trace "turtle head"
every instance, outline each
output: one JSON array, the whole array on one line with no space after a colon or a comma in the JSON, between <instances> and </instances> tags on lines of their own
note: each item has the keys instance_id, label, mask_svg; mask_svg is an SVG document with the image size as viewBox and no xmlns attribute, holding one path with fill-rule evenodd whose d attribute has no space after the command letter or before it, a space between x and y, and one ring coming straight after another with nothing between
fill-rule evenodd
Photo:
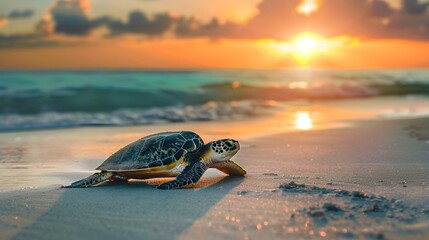
<instances>
[{"instance_id":1,"label":"turtle head","mask_svg":"<svg viewBox=\"0 0 429 240\"><path fill-rule=\"evenodd\" d=\"M209 142L207 145L207 150L206 154L207 158L209 158L212 163L220 162L229 160L230 159L240 150L240 145L238 141L231 139L221 139L223 140L212 141L214 142Z\"/></svg>"}]
</instances>

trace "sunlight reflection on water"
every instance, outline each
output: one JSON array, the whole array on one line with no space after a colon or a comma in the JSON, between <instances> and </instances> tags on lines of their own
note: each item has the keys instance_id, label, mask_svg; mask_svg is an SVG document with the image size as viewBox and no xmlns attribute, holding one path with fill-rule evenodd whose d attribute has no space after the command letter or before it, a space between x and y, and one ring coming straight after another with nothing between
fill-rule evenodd
<instances>
[{"instance_id":1,"label":"sunlight reflection on water","mask_svg":"<svg viewBox=\"0 0 429 240\"><path fill-rule=\"evenodd\" d=\"M309 112L307 111L300 111L295 113L295 128L301 130L308 130L313 128L313 121Z\"/></svg>"}]
</instances>

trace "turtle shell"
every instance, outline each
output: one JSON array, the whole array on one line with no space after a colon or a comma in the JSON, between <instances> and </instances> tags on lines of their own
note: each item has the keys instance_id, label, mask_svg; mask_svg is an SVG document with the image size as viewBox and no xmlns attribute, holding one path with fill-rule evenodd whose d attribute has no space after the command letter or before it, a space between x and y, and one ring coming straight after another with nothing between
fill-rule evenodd
<instances>
[{"instance_id":1,"label":"turtle shell","mask_svg":"<svg viewBox=\"0 0 429 240\"><path fill-rule=\"evenodd\" d=\"M119 171L142 169L165 165L168 165L180 159L188 152L192 152L200 150L204 143L200 136L193 132L181 131L183 132L164 132L144 137L124 147L112 155L101 164L96 170L110 171L121 170Z\"/></svg>"}]
</instances>

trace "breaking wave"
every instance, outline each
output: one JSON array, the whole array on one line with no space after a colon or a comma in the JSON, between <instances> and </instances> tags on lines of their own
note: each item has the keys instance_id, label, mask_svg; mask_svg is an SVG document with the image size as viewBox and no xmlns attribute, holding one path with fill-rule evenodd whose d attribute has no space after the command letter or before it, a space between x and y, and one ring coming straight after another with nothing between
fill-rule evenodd
<instances>
[{"instance_id":1,"label":"breaking wave","mask_svg":"<svg viewBox=\"0 0 429 240\"><path fill-rule=\"evenodd\" d=\"M257 115L270 107L269 101L286 102L296 100L320 101L353 98L364 98L382 96L420 94L429 95L429 71L420 70L408 71L317 71L303 74L291 71L266 71L240 70L235 71L177 71L173 72L105 71L8 71L0 72L0 130L64 127L88 125L122 125L151 124L163 122L204 121L245 117Z\"/></svg>"}]
</instances>

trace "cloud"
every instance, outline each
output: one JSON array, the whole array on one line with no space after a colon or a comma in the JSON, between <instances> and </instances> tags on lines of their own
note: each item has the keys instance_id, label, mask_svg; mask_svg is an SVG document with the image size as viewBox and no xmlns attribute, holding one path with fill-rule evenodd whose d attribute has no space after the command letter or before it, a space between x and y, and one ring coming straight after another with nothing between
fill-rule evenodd
<instances>
[{"instance_id":1,"label":"cloud","mask_svg":"<svg viewBox=\"0 0 429 240\"><path fill-rule=\"evenodd\" d=\"M36 32L41 34L45 36L53 34L55 30L55 25L53 21L52 22L52 17L50 13L46 14L45 15L36 25Z\"/></svg>"},{"instance_id":2,"label":"cloud","mask_svg":"<svg viewBox=\"0 0 429 240\"><path fill-rule=\"evenodd\" d=\"M20 10L15 10L9 13L8 18L11 19L18 19L29 18L33 16L34 15L34 11L29 9L28 10L18 11Z\"/></svg>"},{"instance_id":3,"label":"cloud","mask_svg":"<svg viewBox=\"0 0 429 240\"><path fill-rule=\"evenodd\" d=\"M90 33L94 29L101 26L105 26L112 20L108 17L101 17L93 19L88 18L87 14L90 10L90 4L89 0L57 0L55 4L43 17L35 26L35 33L27 34L0 35L0 48L27 48L64 45L75 45L81 43L77 40L69 41L67 38L47 37L56 33L82 36ZM33 16L33 11L26 10L26 11L12 11L7 18L0 18L0 26L7 23L8 18L12 19L28 17Z\"/></svg>"},{"instance_id":4,"label":"cloud","mask_svg":"<svg viewBox=\"0 0 429 240\"><path fill-rule=\"evenodd\" d=\"M105 25L110 22L110 17L102 17L94 19L89 19L86 14L90 11L90 5L88 0L59 0L53 8L51 9L50 14L55 24L54 32L61 33L72 35L86 35L91 32L92 29Z\"/></svg>"},{"instance_id":5,"label":"cloud","mask_svg":"<svg viewBox=\"0 0 429 240\"><path fill-rule=\"evenodd\" d=\"M206 23L191 16L179 16L166 13L160 13L149 16L145 13L140 11L134 11L130 13L126 21L117 20L107 16L91 19L86 15L90 10L89 0L59 0L51 10L52 21L55 25L54 32L78 36L88 35L93 29L105 26L110 30L110 36L116 36L127 33L161 37L168 32L174 33L177 37L184 38L206 37L211 39L222 38L257 39L270 38L280 40L285 40L303 32L311 31L326 37L345 35L367 38L391 38L414 39L429 39L429 14L426 10L429 4L424 4L411 0L402 0L402 9L393 8L384 0L373 0L369 1L359 0L329 0L321 1L317 11L307 16L297 12L296 8L301 4L303 0L264 0L258 6L258 14L243 23L222 22L216 17ZM52 29L45 19L43 24L39 23L38 28L43 32L50 32L45 29Z\"/></svg>"},{"instance_id":6,"label":"cloud","mask_svg":"<svg viewBox=\"0 0 429 240\"><path fill-rule=\"evenodd\" d=\"M208 22L203 22L193 17L177 16L167 13L160 13L149 16L140 11L134 11L130 13L126 22L115 20L110 20L108 26L113 36L127 33L142 34L149 36L161 36L170 31L171 32L176 34L176 36L185 38L198 37L206 37L213 38L226 37L232 35L227 32L233 32L238 25L237 24L228 22L221 24L219 20L215 18Z\"/></svg>"},{"instance_id":7,"label":"cloud","mask_svg":"<svg viewBox=\"0 0 429 240\"><path fill-rule=\"evenodd\" d=\"M176 21L176 19L167 13L161 13L153 15L151 18L147 17L143 12L135 11L130 13L128 18L128 22L124 23L120 21L115 20L111 20L108 25L113 35L117 35L123 33L136 33L145 34L151 36L158 36L163 34L169 30L173 25Z\"/></svg>"},{"instance_id":8,"label":"cloud","mask_svg":"<svg viewBox=\"0 0 429 240\"><path fill-rule=\"evenodd\" d=\"M368 11L368 15L371 17L385 17L391 14L392 13L392 9L389 4L383 1L377 0L369 4Z\"/></svg>"},{"instance_id":9,"label":"cloud","mask_svg":"<svg viewBox=\"0 0 429 240\"><path fill-rule=\"evenodd\" d=\"M161 37L168 34L172 34L179 38L205 38L216 39L220 38L239 39L264 39L287 40L303 32L314 32L325 37L331 37L347 35L360 38L371 38L376 39L387 38L425 40L429 40L429 14L427 10L429 3L421 3L416 0L402 0L401 8L393 8L384 0L330 0L318 1L320 4L315 12L308 15L299 14L296 10L303 0L263 0L257 7L258 12L245 23L223 22L216 18L206 21L202 21L192 16L174 15L167 12L149 15L141 11L133 11L129 13L128 19L124 21L116 20L109 16L90 18L88 14L91 8L89 0L58 0L36 26L36 36L28 36L0 37L0 46L15 46L28 44L32 46L43 45L44 36L53 35L57 33L78 36L88 36L95 28L106 27L110 32L109 37L118 36L124 34L139 34L151 37ZM32 16L33 11L12 11L8 17L0 18L0 26L7 24L8 18L20 18ZM20 43L14 45L13 39ZM46 45L56 45L51 42Z\"/></svg>"},{"instance_id":10,"label":"cloud","mask_svg":"<svg viewBox=\"0 0 429 240\"><path fill-rule=\"evenodd\" d=\"M369 1L359 0L328 0L322 1L317 11L307 16L297 12L296 7L301 4L301 0L264 0L258 6L258 14L244 24L225 23L221 24L215 19L208 23L203 23L191 18L182 20L177 23L176 34L181 37L198 37L241 38L256 39L271 38L279 40L285 40L303 32L311 31L327 37L346 35L365 38L391 38L424 40L429 38L429 14L426 10L429 4L420 4L416 1L408 0L403 0L402 9L393 8L383 0L373 0Z\"/></svg>"},{"instance_id":11,"label":"cloud","mask_svg":"<svg viewBox=\"0 0 429 240\"><path fill-rule=\"evenodd\" d=\"M230 22L221 23L218 19L214 18L209 22L204 23L194 18L178 17L175 23L175 32L178 37L193 37L226 38L261 39L270 38L284 40L303 32L308 31L312 31L329 36L333 36L358 33L358 34L365 33L367 26L374 26L373 31L377 28L382 27L383 20L392 14L393 10L387 3L381 0L366 1L358 0L326 0L319 8L319 10L309 16L301 14L296 11L297 6L301 5L302 0L264 0L258 6L258 13L246 23L242 24L238 24ZM355 29L362 29L362 32L355 31Z\"/></svg>"},{"instance_id":12,"label":"cloud","mask_svg":"<svg viewBox=\"0 0 429 240\"><path fill-rule=\"evenodd\" d=\"M72 14L77 14L77 15L81 14L85 14L89 13L91 9L91 5L89 0L57 0L55 5L52 9L52 11L57 13Z\"/></svg>"},{"instance_id":13,"label":"cloud","mask_svg":"<svg viewBox=\"0 0 429 240\"><path fill-rule=\"evenodd\" d=\"M360 0L327 0L322 2L317 11L307 16L297 12L296 7L302 2L299 0L291 0L287 1L277 0L264 0L258 7L258 15L251 19L243 26L236 26L235 31L228 31L228 35L234 32L234 37L253 38L272 38L280 40L284 40L306 31L312 31L327 36L350 35L355 35L362 36L368 33L372 34L382 28L384 19L392 14L394 10L385 2L381 0L366 1Z\"/></svg>"},{"instance_id":14,"label":"cloud","mask_svg":"<svg viewBox=\"0 0 429 240\"><path fill-rule=\"evenodd\" d=\"M421 14L427 12L427 9L429 5L429 3L419 3L419 1L417 0L402 0L402 5L405 11L406 10L408 13L413 14Z\"/></svg>"},{"instance_id":15,"label":"cloud","mask_svg":"<svg viewBox=\"0 0 429 240\"><path fill-rule=\"evenodd\" d=\"M110 22L110 18L106 17L105 19L104 17L91 20L84 16L68 14L53 14L53 18L55 22L55 33L62 33L72 35L86 35L92 31L95 28L105 25Z\"/></svg>"},{"instance_id":16,"label":"cloud","mask_svg":"<svg viewBox=\"0 0 429 240\"><path fill-rule=\"evenodd\" d=\"M33 10L25 10L21 11L17 10L15 10L11 12L6 16L0 17L0 29L4 27L8 22L12 20L29 18L33 16L34 12Z\"/></svg>"},{"instance_id":17,"label":"cloud","mask_svg":"<svg viewBox=\"0 0 429 240\"><path fill-rule=\"evenodd\" d=\"M386 28L386 19L400 11L392 9L387 3L382 0L365 1L361 0L326 0L319 7L318 11L308 16L300 14L296 10L297 6L301 4L301 0L264 0L258 6L258 13L247 22L240 24L229 22L222 22L217 17L207 22L203 22L193 17L179 16L173 17L166 13L154 15L151 19L141 12L134 12L129 15L128 22L113 21L108 24L114 36L124 33L136 33L154 36L161 35L170 30L174 32L176 36L181 38L204 37L213 39L220 38L261 39L270 38L284 40L306 31L313 31L322 35L331 36L345 35L374 36L380 32L384 32Z\"/></svg>"},{"instance_id":18,"label":"cloud","mask_svg":"<svg viewBox=\"0 0 429 240\"><path fill-rule=\"evenodd\" d=\"M214 18L210 21L206 23L201 22L193 18L187 18L183 17L176 20L176 25L175 32L178 37L206 37L214 39L224 37L233 37L235 32L236 32L240 26L234 23L228 22L221 24L218 19Z\"/></svg>"},{"instance_id":19,"label":"cloud","mask_svg":"<svg viewBox=\"0 0 429 240\"><path fill-rule=\"evenodd\" d=\"M214 18L210 21L205 23L193 17L176 16L166 13L160 13L149 16L142 12L138 11L130 12L127 23L115 20L111 20L108 25L109 28L113 36L126 33L143 34L150 36L161 36L170 31L176 34L176 36L184 38L197 37L202 37L215 38L230 36L229 31L233 32L238 25L228 22L221 24L217 18Z\"/></svg>"},{"instance_id":20,"label":"cloud","mask_svg":"<svg viewBox=\"0 0 429 240\"><path fill-rule=\"evenodd\" d=\"M44 39L38 34L24 34L4 35L0 34L0 48L32 48L39 47L52 46L63 45L63 43L59 41L53 41Z\"/></svg>"},{"instance_id":21,"label":"cloud","mask_svg":"<svg viewBox=\"0 0 429 240\"><path fill-rule=\"evenodd\" d=\"M8 19L6 17L2 17L1 19L0 17L0 29L5 26L8 22Z\"/></svg>"}]
</instances>

